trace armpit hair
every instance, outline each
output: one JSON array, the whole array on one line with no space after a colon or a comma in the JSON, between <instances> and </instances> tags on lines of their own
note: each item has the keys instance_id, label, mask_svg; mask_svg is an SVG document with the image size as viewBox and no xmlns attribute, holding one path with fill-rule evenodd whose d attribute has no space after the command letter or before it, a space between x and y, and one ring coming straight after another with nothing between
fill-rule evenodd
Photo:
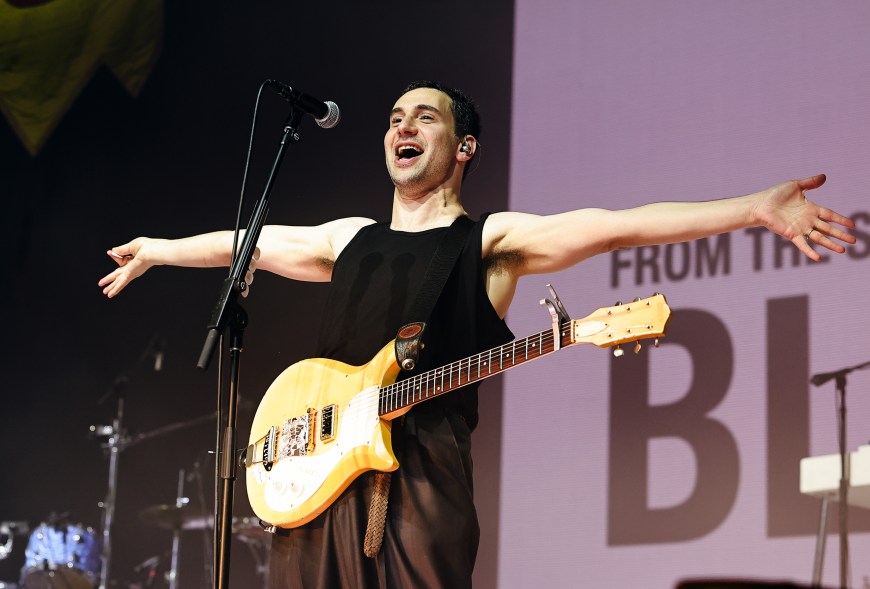
<instances>
[{"instance_id":1,"label":"armpit hair","mask_svg":"<svg viewBox=\"0 0 870 589\"><path fill-rule=\"evenodd\" d=\"M334 260L322 257L317 260L317 264L319 268L325 272L330 273L332 272L335 263Z\"/></svg>"},{"instance_id":2,"label":"armpit hair","mask_svg":"<svg viewBox=\"0 0 870 589\"><path fill-rule=\"evenodd\" d=\"M522 266L525 262L525 257L521 252L514 250L509 250L490 253L483 260L485 270L498 274L511 271Z\"/></svg>"}]
</instances>

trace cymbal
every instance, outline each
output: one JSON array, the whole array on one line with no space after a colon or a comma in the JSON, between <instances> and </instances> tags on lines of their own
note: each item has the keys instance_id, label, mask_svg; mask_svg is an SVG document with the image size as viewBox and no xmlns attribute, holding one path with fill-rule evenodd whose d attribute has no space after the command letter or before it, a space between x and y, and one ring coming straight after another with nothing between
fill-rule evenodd
<instances>
[{"instance_id":1,"label":"cymbal","mask_svg":"<svg viewBox=\"0 0 870 589\"><path fill-rule=\"evenodd\" d=\"M202 522L209 522L209 517L205 515L200 511L194 509L191 505L187 504L180 506L173 504L161 504L148 507L139 513L139 518L145 523L157 527L174 530L177 529L194 529L198 527L202 527Z\"/></svg>"}]
</instances>

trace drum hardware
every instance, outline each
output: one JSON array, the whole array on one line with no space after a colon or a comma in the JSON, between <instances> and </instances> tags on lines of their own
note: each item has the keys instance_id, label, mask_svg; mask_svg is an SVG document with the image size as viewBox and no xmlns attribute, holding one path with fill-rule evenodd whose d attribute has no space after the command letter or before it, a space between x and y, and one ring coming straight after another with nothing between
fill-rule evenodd
<instances>
[{"instance_id":1,"label":"drum hardware","mask_svg":"<svg viewBox=\"0 0 870 589\"><path fill-rule=\"evenodd\" d=\"M6 559L12 552L14 544L14 536L19 535L29 535L29 526L27 522L19 521L4 521L0 523L0 560Z\"/></svg>"},{"instance_id":2,"label":"drum hardware","mask_svg":"<svg viewBox=\"0 0 870 589\"><path fill-rule=\"evenodd\" d=\"M184 501L181 505L175 504L159 504L143 509L139 514L139 520L150 526L171 530L192 530L210 528L212 524L212 517L194 509L187 497L183 497Z\"/></svg>"},{"instance_id":3,"label":"drum hardware","mask_svg":"<svg viewBox=\"0 0 870 589\"><path fill-rule=\"evenodd\" d=\"M254 560L256 573L261 579L263 589L269 587L269 580L271 535L265 531L258 518L254 517L233 517L233 536L245 544Z\"/></svg>"},{"instance_id":4,"label":"drum hardware","mask_svg":"<svg viewBox=\"0 0 870 589\"><path fill-rule=\"evenodd\" d=\"M102 544L100 582L99 589L107 589L110 572L111 554L111 530L116 506L118 463L121 452L144 441L215 419L216 411L187 421L169 424L148 432L129 435L123 427L124 405L123 387L127 381L126 377L119 377L111 387L112 394L117 394L117 413L111 425L90 425L89 436L104 438L102 446L109 458L108 479L106 498L97 504L102 509L101 527Z\"/></svg>"},{"instance_id":5,"label":"drum hardware","mask_svg":"<svg viewBox=\"0 0 870 589\"><path fill-rule=\"evenodd\" d=\"M108 481L105 499L97 504L102 510L101 519L101 530L102 544L100 558L99 589L107 589L110 572L112 543L111 538L111 530L115 511L119 456L127 441L125 432L123 428L124 400L123 390L127 382L127 377L122 375L117 378L103 397L99 400L99 404L112 395L117 395L117 410L116 415L111 425L90 425L90 436L105 438L102 447L108 456Z\"/></svg>"},{"instance_id":6,"label":"drum hardware","mask_svg":"<svg viewBox=\"0 0 870 589\"><path fill-rule=\"evenodd\" d=\"M101 510L101 564L99 576L99 589L106 589L109 584L112 546L111 531L116 505L116 498L119 456L122 450L130 446L131 442L123 428L124 398L129 379L125 373L120 373L97 402L99 406L112 397L117 397L117 408L116 415L111 425L90 425L90 436L105 438L102 446L109 459L107 492L104 500L98 503ZM144 365L149 358L154 358L153 370L160 371L164 360L165 340L158 335L154 334L130 370L135 370Z\"/></svg>"},{"instance_id":7,"label":"drum hardware","mask_svg":"<svg viewBox=\"0 0 870 589\"><path fill-rule=\"evenodd\" d=\"M197 529L184 524L203 523L208 521L202 512L193 508L188 497L184 496L185 470L180 469L178 478L177 495L175 504L162 504L149 507L139 513L140 520L150 525L172 530L173 537L170 568L166 575L169 589L177 589L177 577L180 543L180 532L184 529Z\"/></svg>"},{"instance_id":8,"label":"drum hardware","mask_svg":"<svg viewBox=\"0 0 870 589\"><path fill-rule=\"evenodd\" d=\"M157 576L157 572L162 560L160 555L155 555L150 557L133 568L134 573L139 573L143 571L147 571L147 577L144 586L146 588L152 587Z\"/></svg>"}]
</instances>

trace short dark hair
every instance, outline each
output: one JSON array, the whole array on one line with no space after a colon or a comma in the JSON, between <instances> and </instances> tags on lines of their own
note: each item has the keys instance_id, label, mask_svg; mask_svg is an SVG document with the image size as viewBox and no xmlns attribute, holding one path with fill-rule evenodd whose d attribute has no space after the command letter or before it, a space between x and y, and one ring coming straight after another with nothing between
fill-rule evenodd
<instances>
[{"instance_id":1,"label":"short dark hair","mask_svg":"<svg viewBox=\"0 0 870 589\"><path fill-rule=\"evenodd\" d=\"M471 98L460 90L437 82L426 80L411 82L404 90L403 94L421 88L429 88L444 92L451 100L451 108L454 119L454 131L457 138L462 138L467 135L472 135L479 143L481 131L481 123L479 114L477 110L477 106Z\"/></svg>"}]
</instances>

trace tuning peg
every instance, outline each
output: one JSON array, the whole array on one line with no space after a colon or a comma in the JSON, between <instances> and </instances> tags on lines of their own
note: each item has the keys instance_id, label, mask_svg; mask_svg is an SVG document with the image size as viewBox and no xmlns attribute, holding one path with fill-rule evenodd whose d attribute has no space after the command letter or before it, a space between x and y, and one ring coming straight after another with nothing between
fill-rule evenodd
<instances>
[{"instance_id":1,"label":"tuning peg","mask_svg":"<svg viewBox=\"0 0 870 589\"><path fill-rule=\"evenodd\" d=\"M660 344L659 338L655 338L654 341L654 346L655 348L659 348Z\"/></svg>"},{"instance_id":2,"label":"tuning peg","mask_svg":"<svg viewBox=\"0 0 870 589\"><path fill-rule=\"evenodd\" d=\"M632 302L637 302L641 301L641 298L639 297L635 297Z\"/></svg>"},{"instance_id":3,"label":"tuning peg","mask_svg":"<svg viewBox=\"0 0 870 589\"><path fill-rule=\"evenodd\" d=\"M615 306L621 306L623 304L622 301L618 300L617 300L615 304Z\"/></svg>"},{"instance_id":4,"label":"tuning peg","mask_svg":"<svg viewBox=\"0 0 870 589\"><path fill-rule=\"evenodd\" d=\"M613 350L613 356L617 358L624 356L624 352L619 344Z\"/></svg>"},{"instance_id":5,"label":"tuning peg","mask_svg":"<svg viewBox=\"0 0 870 589\"><path fill-rule=\"evenodd\" d=\"M640 341L636 341L635 344L634 350L633 350L635 354L637 354L641 351L642 347Z\"/></svg>"}]
</instances>

